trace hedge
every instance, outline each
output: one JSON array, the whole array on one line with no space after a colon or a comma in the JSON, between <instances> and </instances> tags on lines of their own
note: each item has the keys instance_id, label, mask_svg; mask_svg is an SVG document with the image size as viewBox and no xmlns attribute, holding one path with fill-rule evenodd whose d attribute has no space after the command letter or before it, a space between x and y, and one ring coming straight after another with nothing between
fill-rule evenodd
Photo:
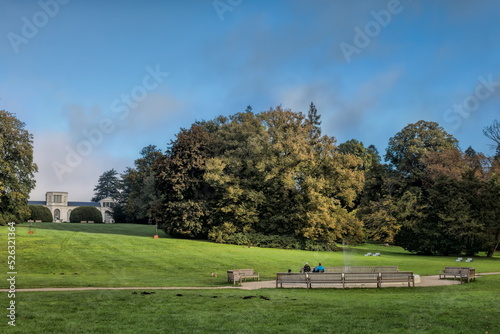
<instances>
[{"instance_id":1,"label":"hedge","mask_svg":"<svg viewBox=\"0 0 500 334\"><path fill-rule=\"evenodd\" d=\"M71 211L70 218L70 222L76 223L80 223L82 221L93 221L96 223L102 223L103 221L101 212L96 208L95 207L87 206L80 206Z\"/></svg>"},{"instance_id":2,"label":"hedge","mask_svg":"<svg viewBox=\"0 0 500 334\"><path fill-rule=\"evenodd\" d=\"M29 205L30 215L29 219L34 221L39 220L43 222L51 222L53 221L53 217L51 211L47 207L40 205Z\"/></svg>"}]
</instances>

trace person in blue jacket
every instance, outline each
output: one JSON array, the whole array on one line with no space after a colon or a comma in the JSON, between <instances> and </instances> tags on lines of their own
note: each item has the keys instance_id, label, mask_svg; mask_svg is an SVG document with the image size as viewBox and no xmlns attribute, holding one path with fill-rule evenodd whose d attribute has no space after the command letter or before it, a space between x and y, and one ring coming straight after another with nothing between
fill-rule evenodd
<instances>
[{"instance_id":1,"label":"person in blue jacket","mask_svg":"<svg viewBox=\"0 0 500 334\"><path fill-rule=\"evenodd\" d=\"M325 270L325 269L320 262L318 266L314 268L313 272L324 272Z\"/></svg>"}]
</instances>

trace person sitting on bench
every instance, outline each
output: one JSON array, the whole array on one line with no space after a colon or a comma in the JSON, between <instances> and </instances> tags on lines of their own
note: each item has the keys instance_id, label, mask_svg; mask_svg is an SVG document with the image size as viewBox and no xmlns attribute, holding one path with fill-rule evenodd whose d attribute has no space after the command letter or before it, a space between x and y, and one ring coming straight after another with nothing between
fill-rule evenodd
<instances>
[{"instance_id":1,"label":"person sitting on bench","mask_svg":"<svg viewBox=\"0 0 500 334\"><path fill-rule=\"evenodd\" d=\"M313 272L324 272L325 270L325 269L320 262L318 266L314 268Z\"/></svg>"}]
</instances>

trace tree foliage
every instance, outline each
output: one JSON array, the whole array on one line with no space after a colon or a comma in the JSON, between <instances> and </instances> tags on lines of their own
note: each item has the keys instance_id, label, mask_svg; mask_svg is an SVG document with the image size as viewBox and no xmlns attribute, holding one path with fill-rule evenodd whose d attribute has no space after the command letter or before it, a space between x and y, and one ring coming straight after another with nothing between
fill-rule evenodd
<instances>
[{"instance_id":1,"label":"tree foliage","mask_svg":"<svg viewBox=\"0 0 500 334\"><path fill-rule=\"evenodd\" d=\"M194 124L188 129L182 129L164 156L156 161L155 167L157 186L162 198L155 211L155 219L162 222L167 233L178 236L212 239L221 242L226 242L228 236L234 233L262 233L268 235L292 235L300 239L332 244L346 237L359 242L363 239L361 223L351 211L355 200L363 185L363 174L360 170L361 161L354 155L337 153L334 137L320 136L319 117L310 111L309 116L278 107L258 114L249 111Z\"/></svg>"},{"instance_id":2,"label":"tree foliage","mask_svg":"<svg viewBox=\"0 0 500 334\"><path fill-rule=\"evenodd\" d=\"M82 221L93 221L96 223L101 223L103 222L101 213L97 208L90 206L80 206L71 211L70 218L70 222L75 223L79 223Z\"/></svg>"},{"instance_id":3,"label":"tree foliage","mask_svg":"<svg viewBox=\"0 0 500 334\"><path fill-rule=\"evenodd\" d=\"M27 202L30 192L35 186L35 182L34 175L37 171L37 166L33 161L33 137L28 131L24 129L25 124L19 120L12 114L4 110L0 110L0 225L4 225L9 222L21 222L27 218L30 213Z\"/></svg>"},{"instance_id":4,"label":"tree foliage","mask_svg":"<svg viewBox=\"0 0 500 334\"><path fill-rule=\"evenodd\" d=\"M469 149L464 154L454 147L448 150L428 152L422 157L420 161L424 168L421 172L422 185L418 190L419 195L412 215L414 219L404 219L401 231L395 240L406 249L415 252L425 254L463 254L471 256L483 250L492 255L495 242L499 239L498 224L491 219L491 215L496 210L489 204L494 197L495 189L490 181L491 175L488 165L488 158ZM413 192L416 188L410 188Z\"/></svg>"},{"instance_id":5,"label":"tree foliage","mask_svg":"<svg viewBox=\"0 0 500 334\"><path fill-rule=\"evenodd\" d=\"M484 250L491 257L500 244L500 159L487 157L471 148L463 152L458 147L458 141L435 122L420 121L406 126L389 140L384 164L375 146L365 147L362 142L352 139L337 146L334 137L322 135L320 117L312 102L306 115L279 107L255 114L250 106L243 112L206 121L199 121L180 131L164 153L153 146L144 147L133 168L127 168L121 176L119 204L115 209L115 221L120 214L125 222L158 222L168 234L177 237L200 238L222 243L316 250L332 250L339 241L355 243L368 239L397 244L412 252L424 254L461 254L472 255ZM495 124L484 133L495 141Z\"/></svg>"},{"instance_id":6,"label":"tree foliage","mask_svg":"<svg viewBox=\"0 0 500 334\"><path fill-rule=\"evenodd\" d=\"M119 222L140 223L144 224L151 223L151 210L157 200L154 182L155 184L154 174L152 168L156 160L162 156L162 152L155 145L150 145L140 150L141 157L134 162L135 168L127 168L121 176L120 193L117 197L118 204L114 208L114 217L115 221Z\"/></svg>"},{"instance_id":7,"label":"tree foliage","mask_svg":"<svg viewBox=\"0 0 500 334\"><path fill-rule=\"evenodd\" d=\"M425 166L421 160L428 152L440 152L452 149L458 147L458 141L435 122L429 122L421 120L416 123L408 125L394 136L390 138L385 159L389 162L391 166L397 170L406 181L409 186L421 186L421 176Z\"/></svg>"},{"instance_id":8,"label":"tree foliage","mask_svg":"<svg viewBox=\"0 0 500 334\"><path fill-rule=\"evenodd\" d=\"M29 205L30 215L28 219L33 220L39 220L43 222L51 222L53 221L53 217L51 212L50 209L45 206L41 205Z\"/></svg>"},{"instance_id":9,"label":"tree foliage","mask_svg":"<svg viewBox=\"0 0 500 334\"><path fill-rule=\"evenodd\" d=\"M94 196L90 201L97 202L108 197L115 199L119 196L120 181L118 177L118 172L114 169L106 171L99 177L98 182L94 189Z\"/></svg>"}]
</instances>

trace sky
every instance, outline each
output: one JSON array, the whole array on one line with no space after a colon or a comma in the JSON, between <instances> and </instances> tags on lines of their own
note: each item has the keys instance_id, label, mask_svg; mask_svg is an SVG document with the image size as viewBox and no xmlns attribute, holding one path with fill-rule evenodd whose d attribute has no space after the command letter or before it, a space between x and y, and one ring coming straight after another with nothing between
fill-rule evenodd
<instances>
[{"instance_id":1,"label":"sky","mask_svg":"<svg viewBox=\"0 0 500 334\"><path fill-rule=\"evenodd\" d=\"M477 151L492 155L491 141L483 135L482 129L499 119L500 87L500 2L495 0L455 1L381 0L362 1L318 0L110 0L106 1L86 0L0 0L0 108L15 114L34 137L34 161L38 166L35 189L30 194L30 200L44 200L46 191L67 191L71 201L90 201L99 176L112 168L121 173L139 157L141 149L151 144L165 150L181 128L187 128L196 121L243 112L249 104L256 113L278 106L306 114L312 101L321 115L323 133L335 137L338 144L354 138L385 153L389 139L409 124L422 120L437 122L449 133L455 136L463 150L471 146Z\"/></svg>"}]
</instances>

